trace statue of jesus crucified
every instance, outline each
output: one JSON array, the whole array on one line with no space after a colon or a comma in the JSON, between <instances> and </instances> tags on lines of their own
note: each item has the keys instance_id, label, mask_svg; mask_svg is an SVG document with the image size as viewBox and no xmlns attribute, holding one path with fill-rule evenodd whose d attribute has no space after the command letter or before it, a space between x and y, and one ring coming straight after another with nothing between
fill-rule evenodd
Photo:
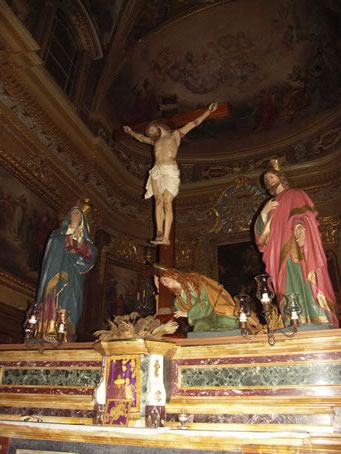
<instances>
[{"instance_id":1,"label":"statue of jesus crucified","mask_svg":"<svg viewBox=\"0 0 341 454\"><path fill-rule=\"evenodd\" d=\"M173 219L173 214L172 201L178 194L180 183L180 174L176 160L178 150L182 138L190 131L199 125L213 112L217 109L217 103L213 103L208 106L206 111L196 118L178 129L172 130L163 120L155 120L148 124L146 131L146 135L133 131L129 126L123 126L124 132L128 134L140 142L153 145L155 162L153 167L149 172L149 177L147 182L145 198L155 197L155 212L157 232L155 240L150 241L152 244L161 245L170 245L169 237Z\"/></svg>"}]
</instances>

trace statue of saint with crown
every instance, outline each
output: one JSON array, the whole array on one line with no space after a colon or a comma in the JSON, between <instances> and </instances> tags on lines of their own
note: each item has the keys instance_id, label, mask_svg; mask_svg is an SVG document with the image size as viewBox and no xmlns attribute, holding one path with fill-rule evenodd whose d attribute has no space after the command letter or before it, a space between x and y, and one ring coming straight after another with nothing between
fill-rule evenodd
<instances>
[{"instance_id":1,"label":"statue of saint with crown","mask_svg":"<svg viewBox=\"0 0 341 454\"><path fill-rule=\"evenodd\" d=\"M43 341L55 342L59 340L68 341L74 341L76 327L81 315L83 306L83 290L85 274L93 268L97 255L97 250L89 236L89 225L83 210L80 206L75 206L69 210L60 227L51 233L45 251L36 300L28 313L25 325L34 326L32 337L37 338Z\"/></svg>"},{"instance_id":2,"label":"statue of saint with crown","mask_svg":"<svg viewBox=\"0 0 341 454\"><path fill-rule=\"evenodd\" d=\"M283 309L285 294L296 293L302 310L300 317L302 323L325 325L337 328L339 323L336 313L336 299L328 273L327 262L318 226L317 211L311 199L303 190L290 188L286 178L279 168L278 161L275 159L271 161L273 167L265 172L263 176L265 185L272 197L263 207L255 223L255 237L259 249L263 254L263 260L266 266L266 271L272 278L279 306L286 326L291 322L287 320Z\"/></svg>"}]
</instances>

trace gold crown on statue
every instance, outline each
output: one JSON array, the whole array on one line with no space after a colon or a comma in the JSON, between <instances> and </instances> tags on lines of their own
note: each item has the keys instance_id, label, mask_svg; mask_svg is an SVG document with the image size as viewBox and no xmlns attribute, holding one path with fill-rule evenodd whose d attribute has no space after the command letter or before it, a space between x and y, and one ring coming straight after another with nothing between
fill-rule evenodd
<instances>
[{"instance_id":1,"label":"gold crown on statue","mask_svg":"<svg viewBox=\"0 0 341 454\"><path fill-rule=\"evenodd\" d=\"M94 218L93 220L93 211L91 203L91 200L88 198L84 198L82 199L78 199L76 203L76 206L81 210L85 217L88 227L89 233L91 228L91 230L92 230Z\"/></svg>"},{"instance_id":2,"label":"gold crown on statue","mask_svg":"<svg viewBox=\"0 0 341 454\"><path fill-rule=\"evenodd\" d=\"M79 198L77 201L76 206L81 209L84 214L87 215L91 210L91 202L89 198L85 198L81 200Z\"/></svg>"},{"instance_id":3,"label":"gold crown on statue","mask_svg":"<svg viewBox=\"0 0 341 454\"><path fill-rule=\"evenodd\" d=\"M274 158L270 160L270 161L272 168L276 171L280 172L280 166L279 161L277 157Z\"/></svg>"}]
</instances>

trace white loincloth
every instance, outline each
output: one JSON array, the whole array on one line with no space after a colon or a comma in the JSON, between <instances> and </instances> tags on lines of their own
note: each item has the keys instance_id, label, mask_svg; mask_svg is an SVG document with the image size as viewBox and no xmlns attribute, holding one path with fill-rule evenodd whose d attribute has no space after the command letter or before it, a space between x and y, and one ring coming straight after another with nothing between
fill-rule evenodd
<instances>
[{"instance_id":1,"label":"white loincloth","mask_svg":"<svg viewBox=\"0 0 341 454\"><path fill-rule=\"evenodd\" d=\"M147 181L145 198L149 198L154 195L152 186L151 179L155 180L158 189L158 193L163 194L166 190L170 192L175 198L179 191L180 181L180 172L176 164L171 164L169 165L155 165L149 172L149 177Z\"/></svg>"}]
</instances>

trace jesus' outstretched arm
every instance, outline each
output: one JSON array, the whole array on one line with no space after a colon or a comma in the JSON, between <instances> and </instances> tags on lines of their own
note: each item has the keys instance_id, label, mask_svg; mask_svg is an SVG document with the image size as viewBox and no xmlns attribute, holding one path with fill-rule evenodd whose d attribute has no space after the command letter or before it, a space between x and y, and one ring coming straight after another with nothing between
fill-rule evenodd
<instances>
[{"instance_id":1,"label":"jesus' outstretched arm","mask_svg":"<svg viewBox=\"0 0 341 454\"><path fill-rule=\"evenodd\" d=\"M154 145L154 141L150 138L140 133L138 133L134 131L128 126L123 126L123 128L124 132L132 137L136 140L142 143L151 144L149 145Z\"/></svg>"},{"instance_id":2,"label":"jesus' outstretched arm","mask_svg":"<svg viewBox=\"0 0 341 454\"><path fill-rule=\"evenodd\" d=\"M210 104L205 112L195 119L189 122L180 128L178 130L181 136L185 135L193 129L201 124L205 119L209 117L210 114L216 110L218 106L217 102L215 102Z\"/></svg>"}]
</instances>

